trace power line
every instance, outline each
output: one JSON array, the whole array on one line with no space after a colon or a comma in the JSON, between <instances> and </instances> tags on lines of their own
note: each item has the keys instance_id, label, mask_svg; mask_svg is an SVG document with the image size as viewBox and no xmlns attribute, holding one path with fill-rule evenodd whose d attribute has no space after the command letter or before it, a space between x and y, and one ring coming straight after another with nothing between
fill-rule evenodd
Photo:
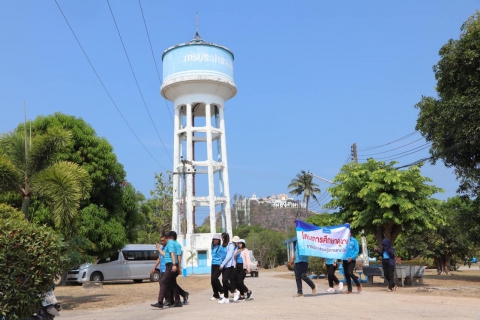
<instances>
[{"instance_id":1,"label":"power line","mask_svg":"<svg viewBox=\"0 0 480 320\"><path fill-rule=\"evenodd\" d=\"M146 32L150 47L152 55L156 70L160 85L162 84L162 81L160 77L158 68L155 57L149 34L147 26L145 17L144 16L143 9L141 4L141 0L139 0L139 4L142 16L143 19ZM173 126L173 119L171 114L170 109L168 106L167 100L164 97L166 107L170 117Z\"/></svg>"},{"instance_id":2,"label":"power line","mask_svg":"<svg viewBox=\"0 0 480 320\"><path fill-rule=\"evenodd\" d=\"M165 170L168 170L164 166L160 164L157 160L146 147L139 138L130 125L120 110L107 89L93 65L87 54L84 49L75 33L69 22L60 6L57 0L55 1L62 15L78 44L89 64L103 88L107 94L112 103L130 130L145 150L157 164Z\"/></svg>"},{"instance_id":3,"label":"power line","mask_svg":"<svg viewBox=\"0 0 480 320\"><path fill-rule=\"evenodd\" d=\"M437 157L471 140L477 137L479 133L476 133L476 134L469 138L459 142L448 148L434 155L417 160L409 164L398 167L395 168L397 169L401 169L415 165Z\"/></svg>"},{"instance_id":4,"label":"power line","mask_svg":"<svg viewBox=\"0 0 480 320\"><path fill-rule=\"evenodd\" d=\"M412 144L421 140L423 140L423 137L414 141L399 147L386 151L370 154L365 155L361 155L359 156L366 157L381 154L387 153L395 150L400 149L404 147Z\"/></svg>"},{"instance_id":5,"label":"power line","mask_svg":"<svg viewBox=\"0 0 480 320\"><path fill-rule=\"evenodd\" d=\"M389 145L407 138L419 133L420 132L416 131L405 136L391 142L381 145L373 147L365 147L360 151L365 151L379 148L385 146Z\"/></svg>"},{"instance_id":6,"label":"power line","mask_svg":"<svg viewBox=\"0 0 480 320\"><path fill-rule=\"evenodd\" d=\"M377 158L374 159L378 160L391 160L401 158L406 156L423 150L431 146L431 143L428 143L423 145L407 151L397 154L389 156ZM360 159L363 161L364 161L369 159Z\"/></svg>"},{"instance_id":7,"label":"power line","mask_svg":"<svg viewBox=\"0 0 480 320\"><path fill-rule=\"evenodd\" d=\"M146 109L151 121L160 140L167 154L171 161L173 161L161 137L153 120L153 118L147 105L144 97L142 92L135 74L130 60L120 32L115 18L112 9L110 5L109 0L106 0L110 10L114 23L120 39L123 48L128 62L133 76L144 105Z\"/></svg>"}]
</instances>

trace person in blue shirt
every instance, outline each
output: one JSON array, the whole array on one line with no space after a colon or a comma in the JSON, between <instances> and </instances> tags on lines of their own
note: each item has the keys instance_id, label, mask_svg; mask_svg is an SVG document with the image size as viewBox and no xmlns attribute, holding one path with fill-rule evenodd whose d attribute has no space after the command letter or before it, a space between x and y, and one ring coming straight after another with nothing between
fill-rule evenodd
<instances>
[{"instance_id":1,"label":"person in blue shirt","mask_svg":"<svg viewBox=\"0 0 480 320\"><path fill-rule=\"evenodd\" d=\"M217 302L221 304L229 303L229 297L228 299L229 291L235 296L233 298L234 302L237 302L240 296L240 292L236 288L236 273L234 269L234 253L237 249L236 243L241 239L237 236L233 236L231 243L230 241L229 234L225 232L221 234L222 240L222 246L226 249L226 253L224 258L219 268L222 272L222 276L223 290L224 298Z\"/></svg>"},{"instance_id":2,"label":"person in blue shirt","mask_svg":"<svg viewBox=\"0 0 480 320\"><path fill-rule=\"evenodd\" d=\"M212 239L211 250L212 259L211 270L211 284L213 292L213 297L209 299L213 301L224 299L223 288L219 278L221 274L220 266L223 261L224 257L224 252L226 257L226 251L221 244L221 234L214 234Z\"/></svg>"},{"instance_id":3,"label":"person in blue shirt","mask_svg":"<svg viewBox=\"0 0 480 320\"><path fill-rule=\"evenodd\" d=\"M176 277L182 273L182 268L181 270L182 262L182 246L177 240L177 234L175 231L171 231L172 237L173 240L176 247L177 265L178 265ZM184 290L177 284L177 287L179 294L183 299L183 303L186 304L188 301L189 293ZM173 289L172 287L170 293L173 294Z\"/></svg>"},{"instance_id":4,"label":"person in blue shirt","mask_svg":"<svg viewBox=\"0 0 480 320\"><path fill-rule=\"evenodd\" d=\"M297 287L297 293L294 297L303 297L302 280L309 285L312 290L312 295L316 295L316 287L312 280L306 275L308 267L308 256L300 255L299 250L298 241L295 244L295 252L292 258L288 263L291 267L294 263L294 270Z\"/></svg>"},{"instance_id":5,"label":"person in blue shirt","mask_svg":"<svg viewBox=\"0 0 480 320\"><path fill-rule=\"evenodd\" d=\"M338 285L338 291L343 290L343 283L339 281L337 277L335 275L335 271L337 268L337 263L336 259L326 259L325 261L325 265L327 270L327 274L329 286L329 288L325 291L330 293L335 291L334 287L334 283Z\"/></svg>"},{"instance_id":6,"label":"person in blue shirt","mask_svg":"<svg viewBox=\"0 0 480 320\"><path fill-rule=\"evenodd\" d=\"M387 292L396 291L396 286L394 282L395 255L394 249L391 245L389 239L384 238L382 241L383 250L381 251L376 250L382 257L382 265L384 273L385 278L388 283L388 287Z\"/></svg>"},{"instance_id":7,"label":"person in blue shirt","mask_svg":"<svg viewBox=\"0 0 480 320\"><path fill-rule=\"evenodd\" d=\"M164 236L167 238L167 242L164 248L164 259L166 268L163 274L161 279L160 290L157 303L151 305L151 306L160 308L164 307L163 301L165 298L170 287L174 289L174 303L173 307L181 307L180 298L176 282L177 268L177 261L176 252L177 248L175 244L173 239L174 235L171 232Z\"/></svg>"},{"instance_id":8,"label":"person in blue shirt","mask_svg":"<svg viewBox=\"0 0 480 320\"><path fill-rule=\"evenodd\" d=\"M351 285L352 278L356 285L358 293L362 292L362 287L356 275L354 275L354 270L356 263L356 258L359 252L359 245L357 240L353 237L350 231L350 237L349 242L347 245L347 250L343 257L343 265L345 277L348 289L343 293L348 294L352 294L352 283Z\"/></svg>"}]
</instances>

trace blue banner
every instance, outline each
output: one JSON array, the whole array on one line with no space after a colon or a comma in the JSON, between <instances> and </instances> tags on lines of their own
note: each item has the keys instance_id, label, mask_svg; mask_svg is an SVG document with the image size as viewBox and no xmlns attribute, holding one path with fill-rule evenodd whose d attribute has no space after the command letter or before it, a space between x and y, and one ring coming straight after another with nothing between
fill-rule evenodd
<instances>
[{"instance_id":1,"label":"blue banner","mask_svg":"<svg viewBox=\"0 0 480 320\"><path fill-rule=\"evenodd\" d=\"M341 259L346 252L350 236L350 229L349 224L340 225L338 226L320 227L296 219L297 244L300 255L312 256L336 259Z\"/></svg>"}]
</instances>

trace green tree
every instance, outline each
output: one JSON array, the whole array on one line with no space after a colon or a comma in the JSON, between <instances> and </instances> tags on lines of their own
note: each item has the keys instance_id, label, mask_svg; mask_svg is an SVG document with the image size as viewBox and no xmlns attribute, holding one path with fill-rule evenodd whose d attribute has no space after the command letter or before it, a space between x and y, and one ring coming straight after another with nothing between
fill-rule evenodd
<instances>
[{"instance_id":1,"label":"green tree","mask_svg":"<svg viewBox=\"0 0 480 320\"><path fill-rule=\"evenodd\" d=\"M460 262L465 261L465 258L469 257L474 250L472 243L468 238L470 236L464 230L463 213L470 209L470 204L460 197L453 197L443 202L438 206L443 219L443 223L438 225L435 230L425 230L422 232L415 232L407 230L398 242L397 250L402 254L406 254L408 258L415 257L430 258L434 259L437 267L438 274L450 274L450 267Z\"/></svg>"},{"instance_id":2,"label":"green tree","mask_svg":"<svg viewBox=\"0 0 480 320\"><path fill-rule=\"evenodd\" d=\"M337 213L330 214L326 213L322 213L320 214L316 214L309 217L305 220L308 223L318 226L326 227L327 226L333 226L343 224L342 217Z\"/></svg>"},{"instance_id":3,"label":"green tree","mask_svg":"<svg viewBox=\"0 0 480 320\"><path fill-rule=\"evenodd\" d=\"M364 229L366 233L375 235L378 246L382 248L381 241L387 237L393 244L402 230L409 230L422 231L426 229L434 229L442 219L438 209L439 201L430 197L434 194L443 190L429 184L432 180L421 175L420 166L413 166L406 170L398 170L394 168L395 161L388 164L370 159L366 163L358 164L351 163L342 167L341 171L335 178L336 185L328 188L333 198L325 207L332 209L338 209L342 220L350 223L352 228L357 230Z\"/></svg>"},{"instance_id":4,"label":"green tree","mask_svg":"<svg viewBox=\"0 0 480 320\"><path fill-rule=\"evenodd\" d=\"M22 132L15 132L3 135L0 139L0 191L5 192L14 191L22 195L22 211L27 219L30 219L29 210L31 203L32 195L43 198L49 205L55 226L65 232L69 234L70 226L77 216L81 200L88 198L91 187L91 181L87 172L75 163L64 161L55 162L51 160L71 141L71 134L67 131L57 128L52 128L40 136L34 136L29 142Z\"/></svg>"},{"instance_id":5,"label":"green tree","mask_svg":"<svg viewBox=\"0 0 480 320\"><path fill-rule=\"evenodd\" d=\"M53 161L67 161L75 163L86 171L92 182L92 186L89 199L81 203L79 218L71 224L73 228L68 229L75 232L65 237L68 240L72 239L75 248L89 255L104 257L119 249L127 243L136 241L138 236L138 226L144 222L141 205L145 198L132 187L125 179L126 174L122 166L118 161L111 145L105 138L98 137L94 129L82 119L60 113L56 113L53 115L37 117L32 123L32 136L36 138L43 137L51 130L67 130L72 138L64 144L62 149L51 157ZM49 213L41 203L36 203L34 210L35 218L37 223L50 225L51 221ZM82 241L73 239L78 236L85 237ZM22 132L23 128L21 124L15 131ZM81 248L78 244L84 243L87 247ZM89 230L93 225L97 230Z\"/></svg>"},{"instance_id":6,"label":"green tree","mask_svg":"<svg viewBox=\"0 0 480 320\"><path fill-rule=\"evenodd\" d=\"M139 243L150 243L158 241L159 235L172 229L171 224L173 200L172 172L168 171L165 173L155 174L155 178L156 180L154 190L150 191L152 198L143 203L142 207L142 211L145 219L139 230Z\"/></svg>"},{"instance_id":7,"label":"green tree","mask_svg":"<svg viewBox=\"0 0 480 320\"><path fill-rule=\"evenodd\" d=\"M430 150L433 164L441 158L446 166L455 168L455 172L461 183L460 191L473 194L476 198L479 192L480 170L478 164L480 157L480 31L480 19L479 10L462 25L459 40L450 39L439 51L440 60L433 68L437 82L437 97L429 97L423 96L420 102L416 106L419 110L416 129L420 131L427 141L432 143Z\"/></svg>"},{"instance_id":8,"label":"green tree","mask_svg":"<svg viewBox=\"0 0 480 320\"><path fill-rule=\"evenodd\" d=\"M320 194L321 190L319 189L317 184L313 182L313 176L301 169L301 172L292 180L288 186L289 189L293 189L288 193L298 196L303 195L303 199L306 203L306 208L305 212L308 213L308 207L310 198L313 198L318 204L318 200L315 194Z\"/></svg>"}]
</instances>

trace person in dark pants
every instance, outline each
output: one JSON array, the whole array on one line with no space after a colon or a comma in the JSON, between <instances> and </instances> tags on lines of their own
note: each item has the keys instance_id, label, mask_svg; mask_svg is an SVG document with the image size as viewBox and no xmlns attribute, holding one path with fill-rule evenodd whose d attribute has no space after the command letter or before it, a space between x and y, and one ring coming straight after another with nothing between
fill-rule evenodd
<instances>
[{"instance_id":1,"label":"person in dark pants","mask_svg":"<svg viewBox=\"0 0 480 320\"><path fill-rule=\"evenodd\" d=\"M221 244L221 234L214 234L212 241L211 249L212 255L211 278L211 284L213 292L213 296L209 299L213 301L219 300L224 298L223 289L222 285L219 279L221 274L220 265L224 258L224 252L226 257L226 252L224 248Z\"/></svg>"},{"instance_id":2,"label":"person in dark pants","mask_svg":"<svg viewBox=\"0 0 480 320\"><path fill-rule=\"evenodd\" d=\"M325 262L325 267L326 265L328 279L329 287L326 291L327 292L332 293L330 292L335 292L334 285L334 283L338 285L338 289L339 291L343 289L343 283L339 281L337 277L335 276L335 272L337 268L337 263L336 259L326 259Z\"/></svg>"},{"instance_id":3,"label":"person in dark pants","mask_svg":"<svg viewBox=\"0 0 480 320\"><path fill-rule=\"evenodd\" d=\"M162 235L161 239L160 237L160 242L161 244L156 243L156 247L159 252L159 258L158 258L154 267L151 271L151 275L153 275L156 269L158 268L160 272L160 279L161 279L166 270L165 260L164 256L164 252L163 250L165 247L167 241L166 239L166 235ZM161 285L161 281L159 279L159 286ZM167 304L169 304L168 299L167 297Z\"/></svg>"},{"instance_id":4,"label":"person in dark pants","mask_svg":"<svg viewBox=\"0 0 480 320\"><path fill-rule=\"evenodd\" d=\"M388 287L387 292L396 291L396 286L394 282L395 255L394 249L391 245L389 239L382 239L383 250L381 251L375 250L382 255L382 265L385 278L388 283Z\"/></svg>"},{"instance_id":5,"label":"person in dark pants","mask_svg":"<svg viewBox=\"0 0 480 320\"><path fill-rule=\"evenodd\" d=\"M222 233L222 239L223 243L222 245L226 250L226 254L219 268L222 272L222 276L223 290L224 298L217 302L223 304L229 303L229 297L228 299L229 291L233 294L233 298L234 302L237 302L240 296L240 292L236 288L236 273L234 267L234 253L237 248L236 243L240 240L238 236L234 236L230 243L229 233Z\"/></svg>"},{"instance_id":6,"label":"person in dark pants","mask_svg":"<svg viewBox=\"0 0 480 320\"><path fill-rule=\"evenodd\" d=\"M160 308L164 308L163 300L165 299L167 292L170 288L174 288L174 307L181 306L180 299L178 291L178 287L176 284L176 276L177 272L176 257L176 246L172 237L169 233L169 238L165 247L164 253L165 263L166 267L165 272L162 276L161 281L160 290L157 303L151 305L151 306Z\"/></svg>"},{"instance_id":7,"label":"person in dark pants","mask_svg":"<svg viewBox=\"0 0 480 320\"><path fill-rule=\"evenodd\" d=\"M306 282L312 290L312 295L316 295L316 287L312 280L306 275L308 267L308 256L300 255L299 250L298 241L295 245L295 252L292 258L288 263L291 267L294 263L294 270L297 287L297 294L293 297L302 297L303 295L302 284L302 280Z\"/></svg>"},{"instance_id":8,"label":"person in dark pants","mask_svg":"<svg viewBox=\"0 0 480 320\"><path fill-rule=\"evenodd\" d=\"M246 244L244 239L240 239L237 244L238 248L235 254L235 267L237 274L236 273L237 281L237 289L240 293L240 297L239 300L250 300L252 295L252 291L247 288L244 282L247 273L250 273L250 266L251 262L250 258L250 254L247 248L246 249ZM244 296L246 293L246 297Z\"/></svg>"},{"instance_id":9,"label":"person in dark pants","mask_svg":"<svg viewBox=\"0 0 480 320\"><path fill-rule=\"evenodd\" d=\"M181 244L177 242L177 233L174 231L170 231L170 233L176 247L177 265L178 266L177 270L177 274L175 278L182 273L182 267L181 269L182 263L182 248ZM186 304L188 301L189 293L182 289L177 282L177 286L179 294L183 299L183 303ZM171 294L173 294L173 287L171 290Z\"/></svg>"},{"instance_id":10,"label":"person in dark pants","mask_svg":"<svg viewBox=\"0 0 480 320\"><path fill-rule=\"evenodd\" d=\"M355 283L357 287L357 291L359 294L362 290L362 287L356 275L354 275L354 270L356 263L356 258L359 252L359 248L358 241L353 237L350 232L350 238L349 242L347 246L347 250L344 255L343 260L343 265L345 276L346 281L348 289L343 293L348 294L352 294L352 283L351 285L352 278Z\"/></svg>"}]
</instances>

